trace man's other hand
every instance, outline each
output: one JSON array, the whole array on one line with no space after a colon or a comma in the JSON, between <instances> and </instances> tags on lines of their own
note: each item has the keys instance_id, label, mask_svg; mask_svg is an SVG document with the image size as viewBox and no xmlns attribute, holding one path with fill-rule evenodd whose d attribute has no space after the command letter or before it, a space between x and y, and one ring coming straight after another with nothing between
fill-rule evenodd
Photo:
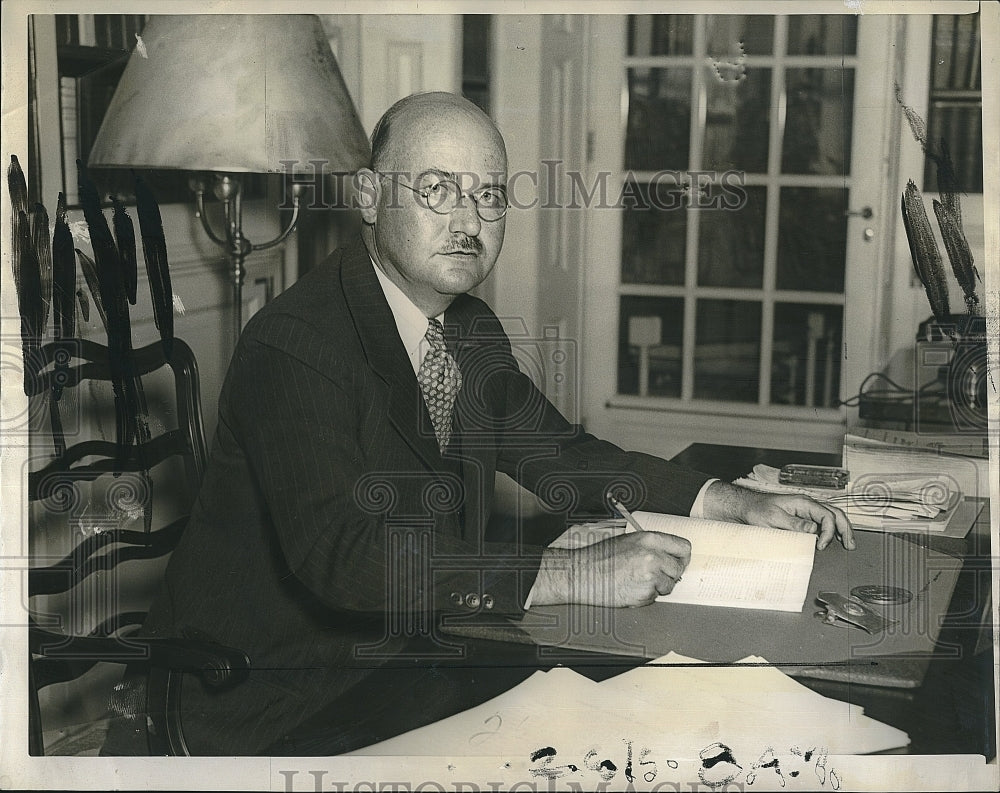
<instances>
[{"instance_id":1,"label":"man's other hand","mask_svg":"<svg viewBox=\"0 0 1000 793\"><path fill-rule=\"evenodd\" d=\"M836 534L846 549L854 549L856 545L851 525L846 515L838 508L820 503L803 495L783 495L758 492L719 481L711 484L705 493L704 506L704 516L710 519L731 521L801 532L817 534L817 549L824 550Z\"/></svg>"},{"instance_id":2,"label":"man's other hand","mask_svg":"<svg viewBox=\"0 0 1000 793\"><path fill-rule=\"evenodd\" d=\"M567 603L580 603L601 606L640 606L653 602L657 596L671 592L689 562L691 547L686 539L669 534L653 532L637 532L612 537L579 549L546 549L534 588L533 603L539 605Z\"/></svg>"}]
</instances>

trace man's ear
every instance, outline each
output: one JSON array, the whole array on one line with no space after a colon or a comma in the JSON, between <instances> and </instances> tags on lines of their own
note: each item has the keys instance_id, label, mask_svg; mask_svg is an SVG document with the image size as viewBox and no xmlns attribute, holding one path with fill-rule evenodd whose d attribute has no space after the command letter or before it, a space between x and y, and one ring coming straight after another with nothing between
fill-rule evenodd
<instances>
[{"instance_id":1,"label":"man's ear","mask_svg":"<svg viewBox=\"0 0 1000 793\"><path fill-rule=\"evenodd\" d=\"M357 204L363 221L369 225L374 224L377 218L379 201L381 188L379 179L376 173L368 168L360 168L354 176L354 184Z\"/></svg>"}]
</instances>

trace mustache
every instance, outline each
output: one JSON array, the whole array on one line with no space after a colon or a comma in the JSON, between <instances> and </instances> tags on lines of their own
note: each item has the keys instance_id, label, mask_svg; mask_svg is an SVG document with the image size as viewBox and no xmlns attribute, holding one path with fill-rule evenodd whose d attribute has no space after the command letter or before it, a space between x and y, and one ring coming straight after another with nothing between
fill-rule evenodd
<instances>
[{"instance_id":1,"label":"mustache","mask_svg":"<svg viewBox=\"0 0 1000 793\"><path fill-rule=\"evenodd\" d=\"M477 238L464 236L466 237L456 238L451 241L441 253L445 255L454 253L481 254L484 248L483 243Z\"/></svg>"}]
</instances>

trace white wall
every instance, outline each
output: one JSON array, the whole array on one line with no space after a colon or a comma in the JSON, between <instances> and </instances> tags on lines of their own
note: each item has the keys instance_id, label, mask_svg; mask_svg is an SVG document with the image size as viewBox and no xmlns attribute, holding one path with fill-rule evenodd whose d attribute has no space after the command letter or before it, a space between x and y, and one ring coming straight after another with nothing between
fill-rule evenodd
<instances>
[{"instance_id":1,"label":"white wall","mask_svg":"<svg viewBox=\"0 0 1000 793\"><path fill-rule=\"evenodd\" d=\"M542 87L540 78L542 30L535 15L496 15L493 20L495 45L492 54L491 97L494 119L506 141L509 176L524 171L537 174L541 157L541 132L539 128L539 106L542 99ZM493 292L491 304L498 316L522 318L530 335L538 335L538 277L540 234L539 216L536 210L514 208L508 213L504 245L490 281ZM514 179L514 187L530 201L534 194L530 179Z\"/></svg>"},{"instance_id":2,"label":"white wall","mask_svg":"<svg viewBox=\"0 0 1000 793\"><path fill-rule=\"evenodd\" d=\"M348 88L354 100L366 132L370 133L378 119L391 104L409 94L421 91L460 91L461 82L461 15L440 15L326 14L320 16Z\"/></svg>"}]
</instances>

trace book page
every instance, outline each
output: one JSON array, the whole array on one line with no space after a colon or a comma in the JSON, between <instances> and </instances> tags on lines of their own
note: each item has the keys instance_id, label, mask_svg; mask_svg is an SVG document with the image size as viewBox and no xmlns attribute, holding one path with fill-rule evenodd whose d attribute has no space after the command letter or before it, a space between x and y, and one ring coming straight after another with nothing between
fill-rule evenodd
<instances>
[{"instance_id":1,"label":"book page","mask_svg":"<svg viewBox=\"0 0 1000 793\"><path fill-rule=\"evenodd\" d=\"M694 545L697 541L699 553L767 560L778 560L800 557L806 548L812 548L815 544L815 536L768 527L666 514L638 511L632 515L644 530L672 534L689 540ZM809 565L813 556L809 553Z\"/></svg>"},{"instance_id":2,"label":"book page","mask_svg":"<svg viewBox=\"0 0 1000 793\"><path fill-rule=\"evenodd\" d=\"M730 556L701 555L693 552L691 562L670 594L659 596L657 601L702 605L800 612L805 601L812 568L811 555L807 563L801 560L787 561L755 559L741 559Z\"/></svg>"},{"instance_id":3,"label":"book page","mask_svg":"<svg viewBox=\"0 0 1000 793\"><path fill-rule=\"evenodd\" d=\"M688 604L800 612L805 602L814 559L815 535L764 527L656 513L637 511L632 515L644 530L672 534L687 539L692 545L691 559L680 581L670 594L658 597L658 601ZM582 547L632 529L615 522L576 525L552 542L553 547Z\"/></svg>"},{"instance_id":4,"label":"book page","mask_svg":"<svg viewBox=\"0 0 1000 793\"><path fill-rule=\"evenodd\" d=\"M637 511L633 516L645 530L669 533L689 539L692 546L691 560L681 579L670 594L658 597L657 601L678 603L799 612L805 602L814 559L815 535L764 527Z\"/></svg>"}]
</instances>

